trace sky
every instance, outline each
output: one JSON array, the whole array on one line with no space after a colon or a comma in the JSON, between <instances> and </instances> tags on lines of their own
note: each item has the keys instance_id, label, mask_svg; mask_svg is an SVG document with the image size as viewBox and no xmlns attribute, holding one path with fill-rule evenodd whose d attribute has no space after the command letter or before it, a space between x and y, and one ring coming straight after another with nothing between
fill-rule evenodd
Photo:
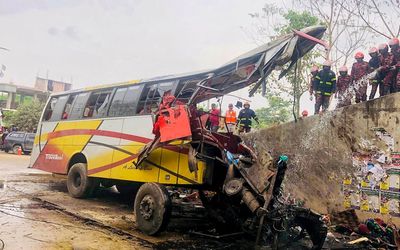
<instances>
[{"instance_id":1,"label":"sky","mask_svg":"<svg viewBox=\"0 0 400 250\"><path fill-rule=\"evenodd\" d=\"M251 26L253 19L247 14L260 11L266 0L245 1L241 0L157 0L121 0L117 1L105 0L31 0L0 0L0 20L1 26L0 47L7 47L9 51L0 51L0 64L4 64L7 68L1 82L14 82L15 84L33 86L36 76L44 77L73 83L73 88L145 78L178 73L183 73L218 67L257 46L242 29ZM259 108L267 105L266 99L256 95L252 100L252 108ZM234 93L247 98L247 88ZM236 98L226 97L223 106L230 102L236 102ZM304 105L308 106L307 99L303 98Z\"/></svg>"}]
</instances>

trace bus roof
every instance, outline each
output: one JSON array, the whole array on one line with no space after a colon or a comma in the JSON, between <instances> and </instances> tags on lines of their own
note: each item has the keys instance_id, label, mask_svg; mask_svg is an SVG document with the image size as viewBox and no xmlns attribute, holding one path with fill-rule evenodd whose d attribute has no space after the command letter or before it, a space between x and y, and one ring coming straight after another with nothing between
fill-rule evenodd
<instances>
[{"instance_id":1,"label":"bus roof","mask_svg":"<svg viewBox=\"0 0 400 250\"><path fill-rule=\"evenodd\" d=\"M265 91L265 78L278 66L282 67L288 65L281 73L279 77L284 76L293 66L297 61L300 58L310 51L317 43L324 44L320 39L323 35L326 29L324 26L311 26L303 29L277 38L270 42L256 48L232 60L220 67L215 69L189 73L163 76L104 85L99 85L91 87L54 94L53 96L99 89L136 84L157 83L164 81L194 79L198 80L198 87L192 97L192 101L199 102L204 101L213 97L221 96L236 90L255 84L253 88L250 92L251 96L261 85Z\"/></svg>"}]
</instances>

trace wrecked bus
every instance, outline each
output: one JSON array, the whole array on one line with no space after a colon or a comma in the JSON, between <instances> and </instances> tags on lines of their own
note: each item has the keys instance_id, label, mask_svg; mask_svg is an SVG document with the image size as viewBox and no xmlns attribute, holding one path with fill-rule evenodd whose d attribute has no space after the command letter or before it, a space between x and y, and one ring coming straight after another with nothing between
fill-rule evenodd
<instances>
[{"instance_id":1,"label":"wrecked bus","mask_svg":"<svg viewBox=\"0 0 400 250\"><path fill-rule=\"evenodd\" d=\"M281 77L295 65L296 61L308 52L318 43L327 46L320 40L326 28L317 26L296 31L257 48L227 63L218 69L183 75L173 75L70 91L51 95L44 109L34 142L31 163L33 168L67 176L67 187L70 195L77 198L88 197L100 185L107 187L115 185L120 193L135 195L134 210L138 229L149 235L154 235L165 229L171 213L171 202L166 186L182 186L199 190L200 197L208 214L219 227L243 230L257 235L257 241L261 238L277 244L283 232L294 234L290 241L308 234L314 248L321 248L326 235L326 229L319 215L309 210L283 204L280 199L280 188L286 169L286 157L282 156L278 159L272 159L267 149L244 144L239 136L229 132L211 132L204 127L208 114L197 108L197 104L212 98L221 97L234 91L252 85L251 96L260 87L266 92L266 77L277 67L286 67L281 73Z\"/></svg>"}]
</instances>

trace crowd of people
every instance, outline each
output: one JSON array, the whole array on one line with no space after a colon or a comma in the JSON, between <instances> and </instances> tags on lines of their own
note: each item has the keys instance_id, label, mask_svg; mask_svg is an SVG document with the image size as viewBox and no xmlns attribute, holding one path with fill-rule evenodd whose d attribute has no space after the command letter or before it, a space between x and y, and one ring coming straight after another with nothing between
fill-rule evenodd
<instances>
[{"instance_id":1,"label":"crowd of people","mask_svg":"<svg viewBox=\"0 0 400 250\"><path fill-rule=\"evenodd\" d=\"M368 52L370 57L368 62L364 60L364 54L361 52L357 52L354 57L356 61L353 63L350 74L346 65L339 68L339 74L337 78L335 73L331 70L332 62L327 59L323 64L320 70L316 65L311 68L310 92L311 98L315 97L315 114L328 109L331 98L333 95L338 99L338 103L337 107L343 107L351 104L353 98L356 103L362 102L367 100L367 93L368 83L372 86L368 100L374 99L379 88L379 96L383 96L391 93L400 92L400 47L398 38L394 38L389 40L388 44L380 44L378 48L374 47L370 48ZM367 77L370 73L372 77Z\"/></svg>"},{"instance_id":2,"label":"crowd of people","mask_svg":"<svg viewBox=\"0 0 400 250\"><path fill-rule=\"evenodd\" d=\"M254 110L250 109L250 102L245 102L243 106L238 115L238 117L235 110L233 104L229 104L226 112L224 117L222 116L220 111L215 103L211 104L211 109L209 113L210 114L207 123L206 127L210 129L212 132L216 132L221 129L223 130L225 129L229 132L233 133L237 130L239 134L242 133L247 133L251 131L252 125L252 119L259 123L259 121ZM224 127L226 123L226 128Z\"/></svg>"}]
</instances>

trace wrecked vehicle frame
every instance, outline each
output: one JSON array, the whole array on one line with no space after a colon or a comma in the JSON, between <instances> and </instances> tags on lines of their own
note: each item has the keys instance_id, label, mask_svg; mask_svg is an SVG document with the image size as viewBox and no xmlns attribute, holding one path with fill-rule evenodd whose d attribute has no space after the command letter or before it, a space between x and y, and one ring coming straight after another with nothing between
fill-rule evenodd
<instances>
[{"instance_id":1,"label":"wrecked vehicle frame","mask_svg":"<svg viewBox=\"0 0 400 250\"><path fill-rule=\"evenodd\" d=\"M206 121L210 114L199 109L198 104L215 97L221 97L235 91L252 85L251 96L261 87L264 94L266 90L266 80L273 70L286 67L281 72L280 77L284 76L297 62L317 44L327 46L321 39L325 31L325 27L313 26L278 38L243 55L214 70L178 76L168 76L142 80L138 82L94 88L63 93L50 96L38 127L31 159L31 167L67 176L68 191L73 197L83 198L91 194L100 183L104 187L116 184L119 192L130 191L136 196L134 207L137 227L146 234L155 235L166 229L171 213L171 201L166 186L178 186L198 189L200 198L207 212L219 231L233 230L244 231L256 236L256 244L262 241L277 247L301 238L307 234L311 242L310 248L320 249L326 237L326 228L319 215L309 210L286 204L281 200L281 186L286 170L287 157L283 156L273 160L266 145L245 145L240 137L230 132L212 132L205 128ZM112 119L108 119L112 106L109 100L113 101L120 89L128 92L129 88L138 89L138 93L133 94L137 99L136 116L122 117L118 124L125 124L125 119L131 119L131 126L139 125L128 132L117 131ZM154 160L152 153L159 149L165 149L178 154L178 164L182 162L180 156L185 162L176 169ZM87 107L70 120L69 114L60 113L69 105L72 112L77 102ZM122 140L139 140L143 147L137 152L129 151L137 145L124 144ZM145 131L138 126L151 126L154 137L150 139L151 130L138 135L134 129ZM71 140L83 143L81 148L75 148ZM96 154L96 146L102 146L103 155ZM114 151L121 155L121 160L114 160ZM101 142L98 138L105 138L111 142ZM108 161L110 156L112 161L105 165L101 161ZM161 171L165 172L164 179L159 176ZM52 119L59 110L59 118ZM158 178L151 175L158 170ZM176 178L176 183L171 183L170 178ZM112 142L116 137L121 143ZM113 168L109 175L104 174ZM97 114L104 115L96 119ZM182 173L179 168L186 168Z\"/></svg>"}]
</instances>

